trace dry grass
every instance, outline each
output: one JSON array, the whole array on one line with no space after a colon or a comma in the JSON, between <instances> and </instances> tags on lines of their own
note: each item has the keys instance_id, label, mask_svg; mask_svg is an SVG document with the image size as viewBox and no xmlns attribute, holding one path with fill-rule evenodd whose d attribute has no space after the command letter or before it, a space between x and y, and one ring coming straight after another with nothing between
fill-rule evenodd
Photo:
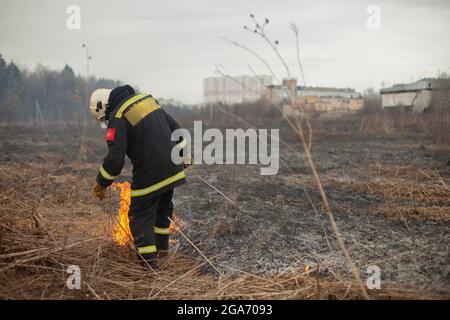
<instances>
[{"instance_id":1,"label":"dry grass","mask_svg":"<svg viewBox=\"0 0 450 320\"><path fill-rule=\"evenodd\" d=\"M380 166L375 165L364 168L364 171L354 172L355 179L341 181L329 179L326 185L331 186L335 189L348 192L380 196L385 202L378 208L377 212L402 218L407 217L419 220L433 220L445 222L450 220L450 184L448 178L437 169L432 169L415 165L388 165ZM363 175L363 179L357 177Z\"/></svg>"},{"instance_id":2,"label":"dry grass","mask_svg":"<svg viewBox=\"0 0 450 320\"><path fill-rule=\"evenodd\" d=\"M279 275L238 272L236 276L224 276L223 266L217 265L219 272L214 271L210 266L209 261L215 263L215 257L208 257L209 262L200 254L188 257L178 250L177 241L169 258L163 262L161 270L155 271L143 269L129 248L115 246L111 236L112 220L106 212L117 210L118 192L111 194L108 201L101 204L89 199L87 191L91 177L83 178L71 173L54 178L52 164L40 165L36 164L27 167L1 166L0 218L0 299L357 299L362 298L360 288L354 283L344 281L331 271L324 275L316 269L305 272L286 272ZM372 298L434 298L415 294L413 289L390 287L387 283L384 290L368 291ZM70 290L66 287L67 267L74 264L80 266L82 274L82 290ZM186 241L179 234L178 241Z\"/></svg>"}]
</instances>

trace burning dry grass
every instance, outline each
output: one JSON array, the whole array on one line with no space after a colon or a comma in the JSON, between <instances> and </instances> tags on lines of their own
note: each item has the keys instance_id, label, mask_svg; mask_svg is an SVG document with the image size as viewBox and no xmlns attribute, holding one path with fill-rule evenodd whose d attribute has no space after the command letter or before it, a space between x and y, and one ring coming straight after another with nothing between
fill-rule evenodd
<instances>
[{"instance_id":1,"label":"burning dry grass","mask_svg":"<svg viewBox=\"0 0 450 320\"><path fill-rule=\"evenodd\" d=\"M114 240L117 245L121 246L125 246L130 245L133 239L130 228L129 223L128 213L130 205L131 197L131 188L129 182L125 182L121 183L113 183L112 188L115 189L120 189L120 204L118 216L117 220L113 227L112 231L112 235Z\"/></svg>"},{"instance_id":2,"label":"burning dry grass","mask_svg":"<svg viewBox=\"0 0 450 320\"><path fill-rule=\"evenodd\" d=\"M197 256L186 256L178 250L178 244L174 242L171 254L162 264L161 271L144 270L137 261L134 251L128 247L115 244L112 235L117 219L112 219L108 216L106 207L117 209L118 203L102 203L86 200L86 194L91 182L89 178L46 179L50 172L39 166L24 168L19 172L12 167L2 165L0 169L1 178L0 207L0 267L0 299L288 299L361 299L360 289L354 284L343 280L332 272L322 276L319 268L307 269L302 273L297 271L285 272L276 276L268 273L254 274L237 271L238 276L226 276L219 271L225 267L215 264L215 257L203 257L200 250ZM413 294L413 290L401 289L384 289L370 292L371 296L377 298L430 298ZM68 265L77 265L81 268L82 282L81 290L69 290L66 286ZM211 262L216 265L219 273L211 268ZM122 192L126 199L126 188L122 188ZM123 201L120 210L124 210L126 206ZM179 236L179 241L187 240ZM76 183L75 188L69 184ZM113 196L118 199L116 191Z\"/></svg>"},{"instance_id":3,"label":"burning dry grass","mask_svg":"<svg viewBox=\"0 0 450 320\"><path fill-rule=\"evenodd\" d=\"M198 256L186 256L178 250L178 242L172 242L174 248L169 257L161 263L161 269L157 271L145 269L138 263L133 250L129 247L114 243L112 232L117 235L117 219L111 219L104 209L108 203L101 204L84 198L91 179L86 178L46 179L47 173L41 168L28 168L19 174L13 167L1 166L0 221L0 299L358 299L362 296L355 283L347 282L332 273L327 276L321 275L320 268L285 272L276 276L268 273L254 274L238 271L236 276L225 276L218 265L218 272L210 267L216 257L203 257L200 248ZM396 288L370 291L373 298L431 298L414 294L412 290ZM83 273L81 290L69 290L66 285L68 265L78 265ZM127 211L127 187L119 184L122 195L121 212ZM74 188L66 182L77 183L78 188ZM118 206L115 202L111 207L116 211ZM6 181L16 181L12 185ZM178 241L186 241L180 236ZM118 199L116 191L113 196ZM175 223L179 225L178 217Z\"/></svg>"},{"instance_id":4,"label":"burning dry grass","mask_svg":"<svg viewBox=\"0 0 450 320\"><path fill-rule=\"evenodd\" d=\"M307 298L320 299L351 299L360 298L358 291L353 284L340 281L323 280L314 276L314 270L306 273L288 273L277 276L266 274L257 275L246 273L233 277L225 278L207 270L207 262L198 258L187 257L175 251L164 263L162 269L156 272L142 269L128 249L115 247L108 238L101 238L84 239L74 243L42 243L38 237L22 234L28 242L38 244L40 248L0 255L2 266L0 276L2 283L0 298L5 299L180 299L299 299ZM74 264L79 265L82 271L82 290L69 290L66 286L66 267ZM378 298L407 297L424 298L404 291L400 292L383 290L375 292Z\"/></svg>"}]
</instances>

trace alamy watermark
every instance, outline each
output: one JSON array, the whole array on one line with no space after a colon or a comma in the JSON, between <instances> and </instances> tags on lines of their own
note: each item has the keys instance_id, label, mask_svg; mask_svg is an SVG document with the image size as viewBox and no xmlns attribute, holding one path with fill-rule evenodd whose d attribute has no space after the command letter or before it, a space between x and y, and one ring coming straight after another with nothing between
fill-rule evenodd
<instances>
[{"instance_id":1,"label":"alamy watermark","mask_svg":"<svg viewBox=\"0 0 450 320\"><path fill-rule=\"evenodd\" d=\"M66 272L66 273L70 274L66 280L66 284L67 288L71 290L76 289L81 289L81 270L79 266L77 265L71 265L67 267Z\"/></svg>"},{"instance_id":2,"label":"alamy watermark","mask_svg":"<svg viewBox=\"0 0 450 320\"><path fill-rule=\"evenodd\" d=\"M81 29L81 10L79 6L77 5L69 5L66 10L66 12L69 16L67 18L66 23L66 27L70 30L77 30Z\"/></svg>"},{"instance_id":3,"label":"alamy watermark","mask_svg":"<svg viewBox=\"0 0 450 320\"><path fill-rule=\"evenodd\" d=\"M186 143L182 150L184 154L192 154L194 159L194 164L238 164L261 165L260 172L261 175L274 175L278 173L279 167L279 129L225 129L225 135L220 129L214 128L210 128L203 131L202 121L194 121L193 140L190 132L186 129L178 129L173 132L171 137L172 141L179 141L181 136ZM180 164L183 160L178 148L173 148L171 156L173 163Z\"/></svg>"},{"instance_id":4,"label":"alamy watermark","mask_svg":"<svg viewBox=\"0 0 450 320\"><path fill-rule=\"evenodd\" d=\"M371 5L367 7L366 12L368 15L367 22L366 20L366 25L369 30L377 30L381 29L381 8L377 5Z\"/></svg>"},{"instance_id":5,"label":"alamy watermark","mask_svg":"<svg viewBox=\"0 0 450 320\"><path fill-rule=\"evenodd\" d=\"M379 266L375 265L371 265L367 267L366 271L368 276L366 281L366 285L368 289L381 289L381 270Z\"/></svg>"}]
</instances>

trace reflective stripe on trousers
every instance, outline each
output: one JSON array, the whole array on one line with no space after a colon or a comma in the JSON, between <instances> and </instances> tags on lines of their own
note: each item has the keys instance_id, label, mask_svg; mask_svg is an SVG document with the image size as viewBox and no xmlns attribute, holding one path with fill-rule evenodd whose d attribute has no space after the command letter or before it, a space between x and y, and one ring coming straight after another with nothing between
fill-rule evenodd
<instances>
[{"instance_id":1,"label":"reflective stripe on trousers","mask_svg":"<svg viewBox=\"0 0 450 320\"><path fill-rule=\"evenodd\" d=\"M156 246L157 245L148 245L150 246L140 247L136 248L138 249L139 254L144 254L153 253L157 251Z\"/></svg>"},{"instance_id":2,"label":"reflective stripe on trousers","mask_svg":"<svg viewBox=\"0 0 450 320\"><path fill-rule=\"evenodd\" d=\"M163 235L167 235L170 234L170 229L168 228L164 228L156 227L155 225L154 230L155 234Z\"/></svg>"},{"instance_id":3,"label":"reflective stripe on trousers","mask_svg":"<svg viewBox=\"0 0 450 320\"><path fill-rule=\"evenodd\" d=\"M182 171L164 180L146 188L142 189L136 189L131 191L131 197L134 197L146 195L158 190L173 183L186 177L184 171Z\"/></svg>"}]
</instances>

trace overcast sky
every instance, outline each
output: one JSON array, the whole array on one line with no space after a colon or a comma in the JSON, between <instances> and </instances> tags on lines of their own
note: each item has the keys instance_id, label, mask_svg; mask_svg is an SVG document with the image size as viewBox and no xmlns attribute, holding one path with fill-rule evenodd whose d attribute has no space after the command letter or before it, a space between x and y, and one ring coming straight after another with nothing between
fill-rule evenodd
<instances>
[{"instance_id":1,"label":"overcast sky","mask_svg":"<svg viewBox=\"0 0 450 320\"><path fill-rule=\"evenodd\" d=\"M250 13L261 19L267 17L271 20L267 30L269 36L280 41L279 49L294 73L298 73L296 58L295 39L287 24L294 21L299 27L301 34L301 52L307 85L349 87L361 90L370 87L379 88L383 81L387 85L399 82L407 82L427 76L434 76L439 71L450 70L450 0L394 0L312 1L290 0L221 0L120 1L110 0L100 1L0 0L0 52L8 61L12 59L21 66L33 69L38 62L53 68L62 68L66 63L73 67L76 73L86 74L85 53L81 43L87 43L91 56L91 74L138 85L140 89L158 97L171 98L190 103L202 102L202 79L214 75L215 65L221 65L231 75L251 74L250 65L257 73L268 74L263 64L246 52L219 39L221 36L240 42L260 53L282 78L284 70L274 54L261 39L243 29L243 25L251 25ZM70 30L65 26L69 16L66 12L68 5L78 5L81 10L81 30ZM381 27L378 31L367 28L367 6L375 4L381 9Z\"/></svg>"}]
</instances>

